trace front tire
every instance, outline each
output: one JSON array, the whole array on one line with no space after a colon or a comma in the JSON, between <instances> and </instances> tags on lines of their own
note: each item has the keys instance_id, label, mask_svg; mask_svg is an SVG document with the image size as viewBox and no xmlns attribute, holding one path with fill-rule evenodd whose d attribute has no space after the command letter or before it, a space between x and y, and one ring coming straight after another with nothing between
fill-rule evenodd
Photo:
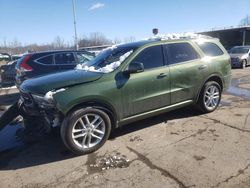
<instances>
[{"instance_id":1,"label":"front tire","mask_svg":"<svg viewBox=\"0 0 250 188\"><path fill-rule=\"evenodd\" d=\"M109 117L106 113L101 110L93 108L85 108L83 109L78 109L67 115L62 125L61 130L61 137L66 147L74 153L78 155L88 154L97 150L105 143L109 136L111 131L111 122Z\"/></svg>"},{"instance_id":2,"label":"front tire","mask_svg":"<svg viewBox=\"0 0 250 188\"><path fill-rule=\"evenodd\" d=\"M243 59L241 68L244 69L247 67L247 62L248 61L244 60Z\"/></svg>"},{"instance_id":3,"label":"front tire","mask_svg":"<svg viewBox=\"0 0 250 188\"><path fill-rule=\"evenodd\" d=\"M217 82L213 81L208 81L210 82L205 83L199 97L198 103L197 103L202 112L207 113L213 112L218 106L220 102L221 98L221 88L219 84Z\"/></svg>"}]
</instances>

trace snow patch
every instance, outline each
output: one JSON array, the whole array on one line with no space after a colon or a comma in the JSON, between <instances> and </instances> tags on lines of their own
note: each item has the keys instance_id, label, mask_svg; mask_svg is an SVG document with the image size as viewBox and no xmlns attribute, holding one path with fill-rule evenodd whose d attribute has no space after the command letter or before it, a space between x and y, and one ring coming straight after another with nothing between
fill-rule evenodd
<instances>
[{"instance_id":1,"label":"snow patch","mask_svg":"<svg viewBox=\"0 0 250 188\"><path fill-rule=\"evenodd\" d=\"M48 100L48 101L53 99L53 95L55 94L66 90L65 88L61 88L61 89L53 91L49 91L45 94L44 99Z\"/></svg>"},{"instance_id":2,"label":"snow patch","mask_svg":"<svg viewBox=\"0 0 250 188\"><path fill-rule=\"evenodd\" d=\"M113 71L118 67L122 64L121 63L125 61L133 52L133 50L130 51L119 57L119 61L117 61L98 69L94 69L96 68L93 66L88 67L88 66L80 64L79 63L76 67L76 69L81 70L87 71L96 72L108 73Z\"/></svg>"},{"instance_id":3,"label":"snow patch","mask_svg":"<svg viewBox=\"0 0 250 188\"><path fill-rule=\"evenodd\" d=\"M116 49L118 46L119 45L113 45L111 46L106 48L100 51L98 54L103 52L107 50L111 50L111 51Z\"/></svg>"},{"instance_id":4,"label":"snow patch","mask_svg":"<svg viewBox=\"0 0 250 188\"><path fill-rule=\"evenodd\" d=\"M114 50L119 46L115 45L113 45L109 47L103 50Z\"/></svg>"},{"instance_id":5,"label":"snow patch","mask_svg":"<svg viewBox=\"0 0 250 188\"><path fill-rule=\"evenodd\" d=\"M204 38L208 38L209 36L198 34L191 32L188 32L184 33L176 33L162 34L158 34L149 38L148 38L144 40L151 40L155 39L164 40L170 40L185 39L189 39Z\"/></svg>"}]
</instances>

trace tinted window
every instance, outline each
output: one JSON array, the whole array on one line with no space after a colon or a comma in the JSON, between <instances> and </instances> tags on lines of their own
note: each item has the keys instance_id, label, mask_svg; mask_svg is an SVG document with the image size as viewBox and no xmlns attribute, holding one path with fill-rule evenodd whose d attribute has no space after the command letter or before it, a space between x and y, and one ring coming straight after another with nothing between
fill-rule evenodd
<instances>
[{"instance_id":1,"label":"tinted window","mask_svg":"<svg viewBox=\"0 0 250 188\"><path fill-rule=\"evenodd\" d=\"M78 62L82 64L83 63L87 62L93 59L95 57L89 54L79 52L78 51L76 55L77 55Z\"/></svg>"},{"instance_id":2,"label":"tinted window","mask_svg":"<svg viewBox=\"0 0 250 188\"><path fill-rule=\"evenodd\" d=\"M169 44L165 46L167 48L167 52L169 60L169 64L173 64L187 61L194 60L199 58L199 55L197 53L189 43L176 43L172 44Z\"/></svg>"},{"instance_id":3,"label":"tinted window","mask_svg":"<svg viewBox=\"0 0 250 188\"><path fill-rule=\"evenodd\" d=\"M58 64L76 64L75 59L73 53L57 53L59 54L55 54L55 63Z\"/></svg>"},{"instance_id":4,"label":"tinted window","mask_svg":"<svg viewBox=\"0 0 250 188\"><path fill-rule=\"evenodd\" d=\"M223 55L223 51L215 44L214 43L204 42L206 43L198 44L201 49L205 54L205 55L210 56L216 56Z\"/></svg>"},{"instance_id":5,"label":"tinted window","mask_svg":"<svg viewBox=\"0 0 250 188\"><path fill-rule=\"evenodd\" d=\"M145 49L141 52L135 58L132 63L134 62L138 62L143 63L145 69L149 69L159 67L164 65L163 58L162 47L158 45L159 46L155 46L149 47Z\"/></svg>"},{"instance_id":6,"label":"tinted window","mask_svg":"<svg viewBox=\"0 0 250 188\"><path fill-rule=\"evenodd\" d=\"M53 55L48 55L50 56L46 56L38 59L37 62L39 62L39 63L48 65L49 64L53 64Z\"/></svg>"}]
</instances>

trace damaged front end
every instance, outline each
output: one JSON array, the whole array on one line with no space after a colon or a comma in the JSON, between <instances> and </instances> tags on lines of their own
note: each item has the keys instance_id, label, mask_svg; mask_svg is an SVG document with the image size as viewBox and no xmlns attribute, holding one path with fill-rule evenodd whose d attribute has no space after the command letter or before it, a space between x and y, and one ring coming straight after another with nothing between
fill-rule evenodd
<instances>
[{"instance_id":1,"label":"damaged front end","mask_svg":"<svg viewBox=\"0 0 250 188\"><path fill-rule=\"evenodd\" d=\"M20 97L19 101L11 106L0 118L0 130L12 122L16 117L21 116L23 117L23 123L24 129L22 137L24 137L26 141L31 142L36 140L40 137L51 132L52 128L57 127L60 125L63 119L63 115L56 107L55 101L53 99L53 95L57 93L66 90L64 89L57 90L55 91L51 91L47 92L44 96L40 95L32 94L21 89L20 90Z\"/></svg>"},{"instance_id":2,"label":"damaged front end","mask_svg":"<svg viewBox=\"0 0 250 188\"><path fill-rule=\"evenodd\" d=\"M27 122L28 119L28 123L29 124L24 126L38 126L43 127L46 132L50 132L51 128L59 126L62 121L63 117L63 115L57 110L56 105L53 99L53 95L57 93L66 90L64 89L59 89L61 90L51 91L47 92L44 96L35 94L28 93L24 91L20 90L20 99L19 103L20 107L19 107L22 113L23 117ZM33 125L35 121L37 125Z\"/></svg>"}]
</instances>

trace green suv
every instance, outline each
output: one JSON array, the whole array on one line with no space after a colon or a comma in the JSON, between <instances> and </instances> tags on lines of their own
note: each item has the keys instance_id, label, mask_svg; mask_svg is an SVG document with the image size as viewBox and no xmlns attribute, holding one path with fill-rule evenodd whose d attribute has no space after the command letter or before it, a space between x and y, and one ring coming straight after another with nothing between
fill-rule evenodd
<instances>
[{"instance_id":1,"label":"green suv","mask_svg":"<svg viewBox=\"0 0 250 188\"><path fill-rule=\"evenodd\" d=\"M20 97L19 105L23 112L26 123L41 124L48 127L55 127L60 126L61 133L61 137L66 147L76 154L84 154L92 152L101 147L109 137L111 131L120 126L189 105L195 104L205 113L212 112L218 107L221 97L221 92L229 86L231 78L231 64L229 55L217 39L199 36L199 37L172 39L153 39L137 42L113 46L103 51L93 60L83 65L79 65L73 70L49 75L25 81L20 87L21 99Z\"/></svg>"}]
</instances>

